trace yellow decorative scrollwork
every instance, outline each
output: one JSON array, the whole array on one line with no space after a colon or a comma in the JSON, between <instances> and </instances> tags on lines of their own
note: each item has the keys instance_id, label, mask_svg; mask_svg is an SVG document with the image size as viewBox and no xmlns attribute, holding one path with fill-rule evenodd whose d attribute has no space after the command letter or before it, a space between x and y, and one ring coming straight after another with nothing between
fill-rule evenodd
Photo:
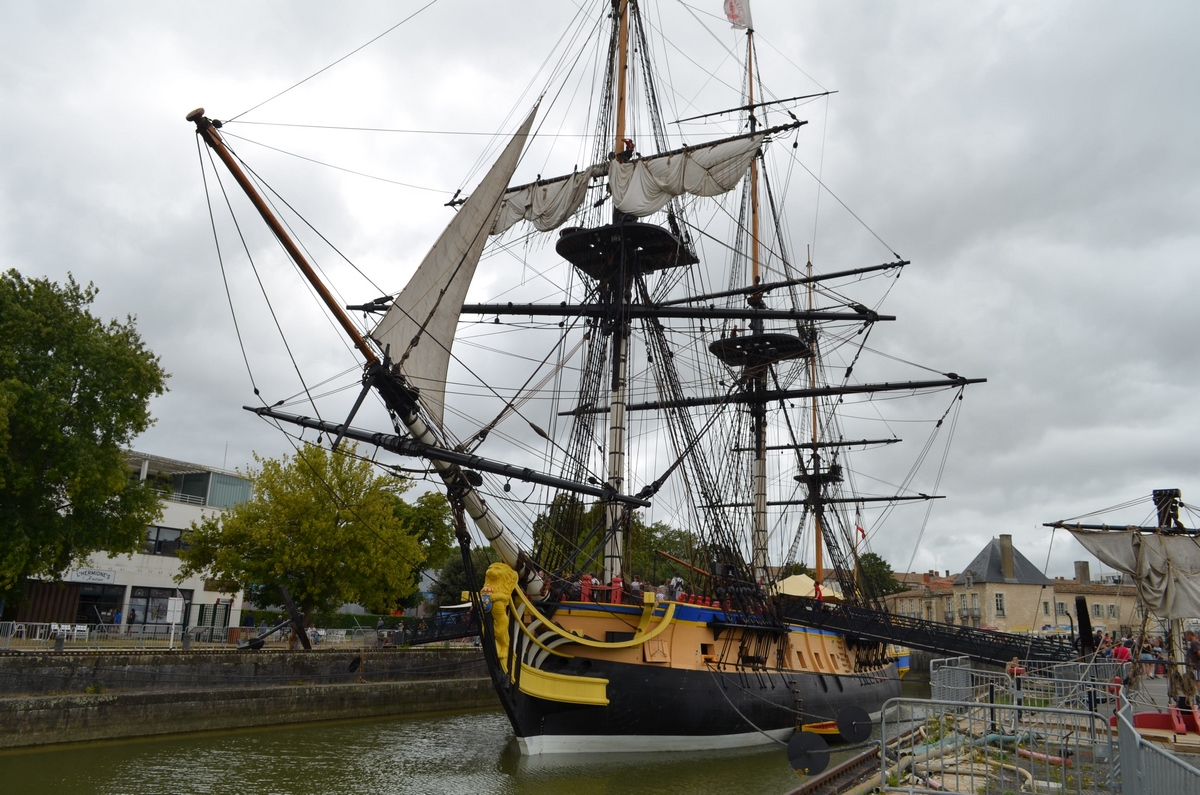
<instances>
[{"instance_id":1,"label":"yellow decorative scrollwork","mask_svg":"<svg viewBox=\"0 0 1200 795\"><path fill-rule=\"evenodd\" d=\"M490 614L492 619L492 628L497 656L503 672L508 673L508 660L510 644L509 621L509 612L512 606L513 593L517 590L518 576L515 570L503 562L494 562L486 569L484 590L490 590L491 602Z\"/></svg>"}]
</instances>

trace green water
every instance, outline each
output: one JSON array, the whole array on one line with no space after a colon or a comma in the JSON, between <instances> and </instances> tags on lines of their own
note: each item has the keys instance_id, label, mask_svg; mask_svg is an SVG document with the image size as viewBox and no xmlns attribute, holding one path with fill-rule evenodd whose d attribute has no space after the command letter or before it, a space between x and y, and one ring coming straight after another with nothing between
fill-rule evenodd
<instances>
[{"instance_id":1,"label":"green water","mask_svg":"<svg viewBox=\"0 0 1200 795\"><path fill-rule=\"evenodd\" d=\"M632 795L636 793L676 793L680 795L783 795L803 782L790 767L783 746L773 744L747 749L694 753L628 754L568 754L523 758L518 752L506 719L500 710L192 735L166 739L81 744L41 750L0 752L0 795L57 795L159 795L163 793L222 793L254 795L362 794L367 795L433 794L470 795ZM905 696L928 697L928 684L904 681ZM833 747L831 766L857 752Z\"/></svg>"},{"instance_id":2,"label":"green water","mask_svg":"<svg viewBox=\"0 0 1200 795\"><path fill-rule=\"evenodd\" d=\"M462 795L560 793L595 795L642 793L763 793L781 795L801 783L788 764L783 747L775 745L740 751L656 754L580 754L521 757L511 741L511 731L503 714L497 711L200 735L167 740L100 743L0 755L0 791L5 795L67 793L82 795L146 795L162 793L244 793L258 795L294 793L359 793L377 795L408 793L450 793Z\"/></svg>"}]
</instances>

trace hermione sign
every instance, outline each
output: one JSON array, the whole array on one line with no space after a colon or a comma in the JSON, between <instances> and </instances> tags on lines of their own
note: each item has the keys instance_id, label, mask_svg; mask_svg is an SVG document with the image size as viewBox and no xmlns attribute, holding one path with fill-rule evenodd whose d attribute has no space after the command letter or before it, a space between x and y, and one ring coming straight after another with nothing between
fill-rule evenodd
<instances>
[{"instance_id":1,"label":"hermione sign","mask_svg":"<svg viewBox=\"0 0 1200 795\"><path fill-rule=\"evenodd\" d=\"M116 579L114 571L91 569L77 569L69 574L66 579L68 582L91 583L99 583L114 584Z\"/></svg>"}]
</instances>

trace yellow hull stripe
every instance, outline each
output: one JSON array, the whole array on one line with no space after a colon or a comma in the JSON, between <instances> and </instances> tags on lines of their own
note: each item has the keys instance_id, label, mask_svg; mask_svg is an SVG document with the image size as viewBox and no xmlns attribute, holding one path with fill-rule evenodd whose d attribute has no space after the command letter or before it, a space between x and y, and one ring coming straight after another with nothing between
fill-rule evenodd
<instances>
[{"instance_id":1,"label":"yellow hull stripe","mask_svg":"<svg viewBox=\"0 0 1200 795\"><path fill-rule=\"evenodd\" d=\"M604 706L609 704L606 688L609 680L604 678L574 676L547 672L522 663L519 688L523 693L546 700L576 704Z\"/></svg>"}]
</instances>

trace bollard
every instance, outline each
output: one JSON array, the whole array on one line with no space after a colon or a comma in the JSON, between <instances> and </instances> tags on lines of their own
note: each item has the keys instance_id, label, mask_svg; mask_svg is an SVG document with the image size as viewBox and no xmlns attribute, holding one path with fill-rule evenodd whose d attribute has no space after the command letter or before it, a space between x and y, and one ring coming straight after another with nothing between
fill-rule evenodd
<instances>
[{"instance_id":1,"label":"bollard","mask_svg":"<svg viewBox=\"0 0 1200 795\"><path fill-rule=\"evenodd\" d=\"M182 649L186 652L191 651L192 647L192 634L189 632L184 632L182 636Z\"/></svg>"},{"instance_id":2,"label":"bollard","mask_svg":"<svg viewBox=\"0 0 1200 795\"><path fill-rule=\"evenodd\" d=\"M60 632L55 635L55 652L63 652L65 648L65 634Z\"/></svg>"}]
</instances>

